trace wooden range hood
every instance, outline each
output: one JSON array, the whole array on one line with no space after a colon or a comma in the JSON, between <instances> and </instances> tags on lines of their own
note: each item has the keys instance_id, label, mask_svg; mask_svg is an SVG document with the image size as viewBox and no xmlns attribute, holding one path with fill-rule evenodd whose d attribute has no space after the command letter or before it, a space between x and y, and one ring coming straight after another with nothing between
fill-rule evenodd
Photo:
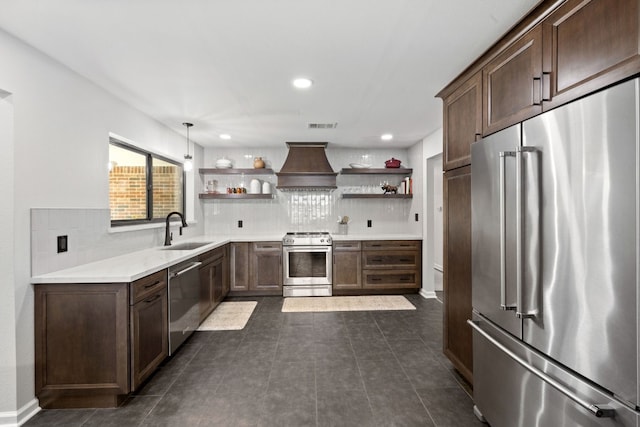
<instances>
[{"instance_id":1,"label":"wooden range hood","mask_svg":"<svg viewBox=\"0 0 640 427\"><path fill-rule=\"evenodd\" d=\"M332 190L337 188L336 181L337 173L334 172L326 156L325 150L327 146L328 142L286 142L289 150L287 157L280 171L276 174L278 179L276 188L285 191L293 191L300 190L304 191L315 190Z\"/></svg>"}]
</instances>

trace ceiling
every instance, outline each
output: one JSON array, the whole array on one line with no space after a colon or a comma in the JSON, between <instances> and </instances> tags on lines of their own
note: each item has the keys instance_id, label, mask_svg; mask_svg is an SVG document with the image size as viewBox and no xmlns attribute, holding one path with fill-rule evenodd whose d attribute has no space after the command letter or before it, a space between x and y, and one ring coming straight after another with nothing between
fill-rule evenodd
<instances>
[{"instance_id":1,"label":"ceiling","mask_svg":"<svg viewBox=\"0 0 640 427\"><path fill-rule=\"evenodd\" d=\"M205 147L248 146L282 146L285 141L328 141L332 147L408 147L442 126L441 101L434 96L540 1L534 0L118 0L2 0L0 28L31 45L184 136L183 121L193 122L190 138ZM315 83L309 90L296 90L291 85L293 78L305 75ZM336 129L308 129L309 123L337 123ZM392 141L380 141L383 132L395 135ZM230 141L219 138L222 133L231 135Z\"/></svg>"}]
</instances>

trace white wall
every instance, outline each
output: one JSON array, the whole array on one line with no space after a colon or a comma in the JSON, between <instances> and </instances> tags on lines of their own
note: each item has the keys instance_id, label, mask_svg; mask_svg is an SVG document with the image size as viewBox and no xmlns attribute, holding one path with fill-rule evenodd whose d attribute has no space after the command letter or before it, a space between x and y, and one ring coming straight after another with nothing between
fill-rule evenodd
<instances>
[{"instance_id":1,"label":"white wall","mask_svg":"<svg viewBox=\"0 0 640 427\"><path fill-rule=\"evenodd\" d=\"M13 261L5 243L0 250L0 274L3 278L0 317L0 361L2 365L0 373L0 424L13 424L34 402L33 292L30 283L30 209L35 207L46 208L73 208L108 209L108 135L112 132L135 142L141 147L172 158L181 159L186 145L184 136L177 134L112 96L90 82L0 30L0 57L6 58L0 70L0 89L12 94L13 110L13 144L6 128L7 120L1 119L3 127L0 133L5 164L0 170L3 202L0 211L0 220L6 227L2 242L13 243ZM192 227L190 233L202 232L202 213L196 204L194 219L201 225ZM202 150L196 150L194 158L197 167L201 163ZM188 183L195 184L194 176L189 176ZM13 302L13 309L3 306Z\"/></svg>"},{"instance_id":2,"label":"white wall","mask_svg":"<svg viewBox=\"0 0 640 427\"><path fill-rule=\"evenodd\" d=\"M432 206L433 214L433 234L434 262L434 267L442 271L443 265L443 182L442 155L440 154L430 158L428 160L432 167L429 172L432 177L433 189L433 202Z\"/></svg>"},{"instance_id":3,"label":"white wall","mask_svg":"<svg viewBox=\"0 0 640 427\"><path fill-rule=\"evenodd\" d=\"M443 238L434 235L434 208L433 204L434 196L434 175L428 171L433 170L431 159L437 158L442 153L443 139L443 133L441 128L426 137L422 142L423 151L422 156L423 166L423 170L426 171L424 178L425 178L424 205L425 219L422 223L423 227L423 282L421 294L426 297L435 297L435 285L433 265L435 256L434 251L434 241Z\"/></svg>"}]
</instances>

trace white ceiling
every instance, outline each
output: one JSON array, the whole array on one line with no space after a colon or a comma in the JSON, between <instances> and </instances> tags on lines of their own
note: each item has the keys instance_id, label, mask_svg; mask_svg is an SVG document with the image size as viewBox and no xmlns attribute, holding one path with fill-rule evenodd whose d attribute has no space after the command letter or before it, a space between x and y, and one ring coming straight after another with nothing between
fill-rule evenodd
<instances>
[{"instance_id":1,"label":"white ceiling","mask_svg":"<svg viewBox=\"0 0 640 427\"><path fill-rule=\"evenodd\" d=\"M328 141L334 147L408 147L442 126L441 101L433 97L539 1L535 0L57 0L2 0L0 7L0 27L62 63L184 136L183 121L194 122L190 138L203 146L282 146L285 141ZM302 92L291 87L293 77L306 76L315 81L312 88ZM310 123L339 123L334 130L310 130L306 126ZM380 141L381 133L393 133L392 142ZM220 133L230 133L232 140L220 140Z\"/></svg>"}]
</instances>

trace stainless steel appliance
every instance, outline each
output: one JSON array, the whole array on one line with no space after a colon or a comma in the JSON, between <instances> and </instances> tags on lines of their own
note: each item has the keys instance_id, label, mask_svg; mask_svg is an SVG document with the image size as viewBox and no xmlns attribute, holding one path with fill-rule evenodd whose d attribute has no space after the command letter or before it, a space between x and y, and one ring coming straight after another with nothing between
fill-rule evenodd
<instances>
[{"instance_id":1,"label":"stainless steel appliance","mask_svg":"<svg viewBox=\"0 0 640 427\"><path fill-rule=\"evenodd\" d=\"M197 257L177 264L169 268L169 284L168 288L169 308L169 355L172 355L175 351L199 326L199 305L200 279L198 267L203 263L197 261Z\"/></svg>"},{"instance_id":2,"label":"stainless steel appliance","mask_svg":"<svg viewBox=\"0 0 640 427\"><path fill-rule=\"evenodd\" d=\"M638 317L639 218L639 94L640 80L634 79L548 112L485 138L472 146L472 285L473 319L468 322L473 329L474 373L474 397L476 413L483 415L492 427L535 426L638 426L640 422L639 403Z\"/></svg>"},{"instance_id":3,"label":"stainless steel appliance","mask_svg":"<svg viewBox=\"0 0 640 427\"><path fill-rule=\"evenodd\" d=\"M283 239L283 296L287 297L300 296L332 296L332 238L328 232L290 232L285 235Z\"/></svg>"}]
</instances>

